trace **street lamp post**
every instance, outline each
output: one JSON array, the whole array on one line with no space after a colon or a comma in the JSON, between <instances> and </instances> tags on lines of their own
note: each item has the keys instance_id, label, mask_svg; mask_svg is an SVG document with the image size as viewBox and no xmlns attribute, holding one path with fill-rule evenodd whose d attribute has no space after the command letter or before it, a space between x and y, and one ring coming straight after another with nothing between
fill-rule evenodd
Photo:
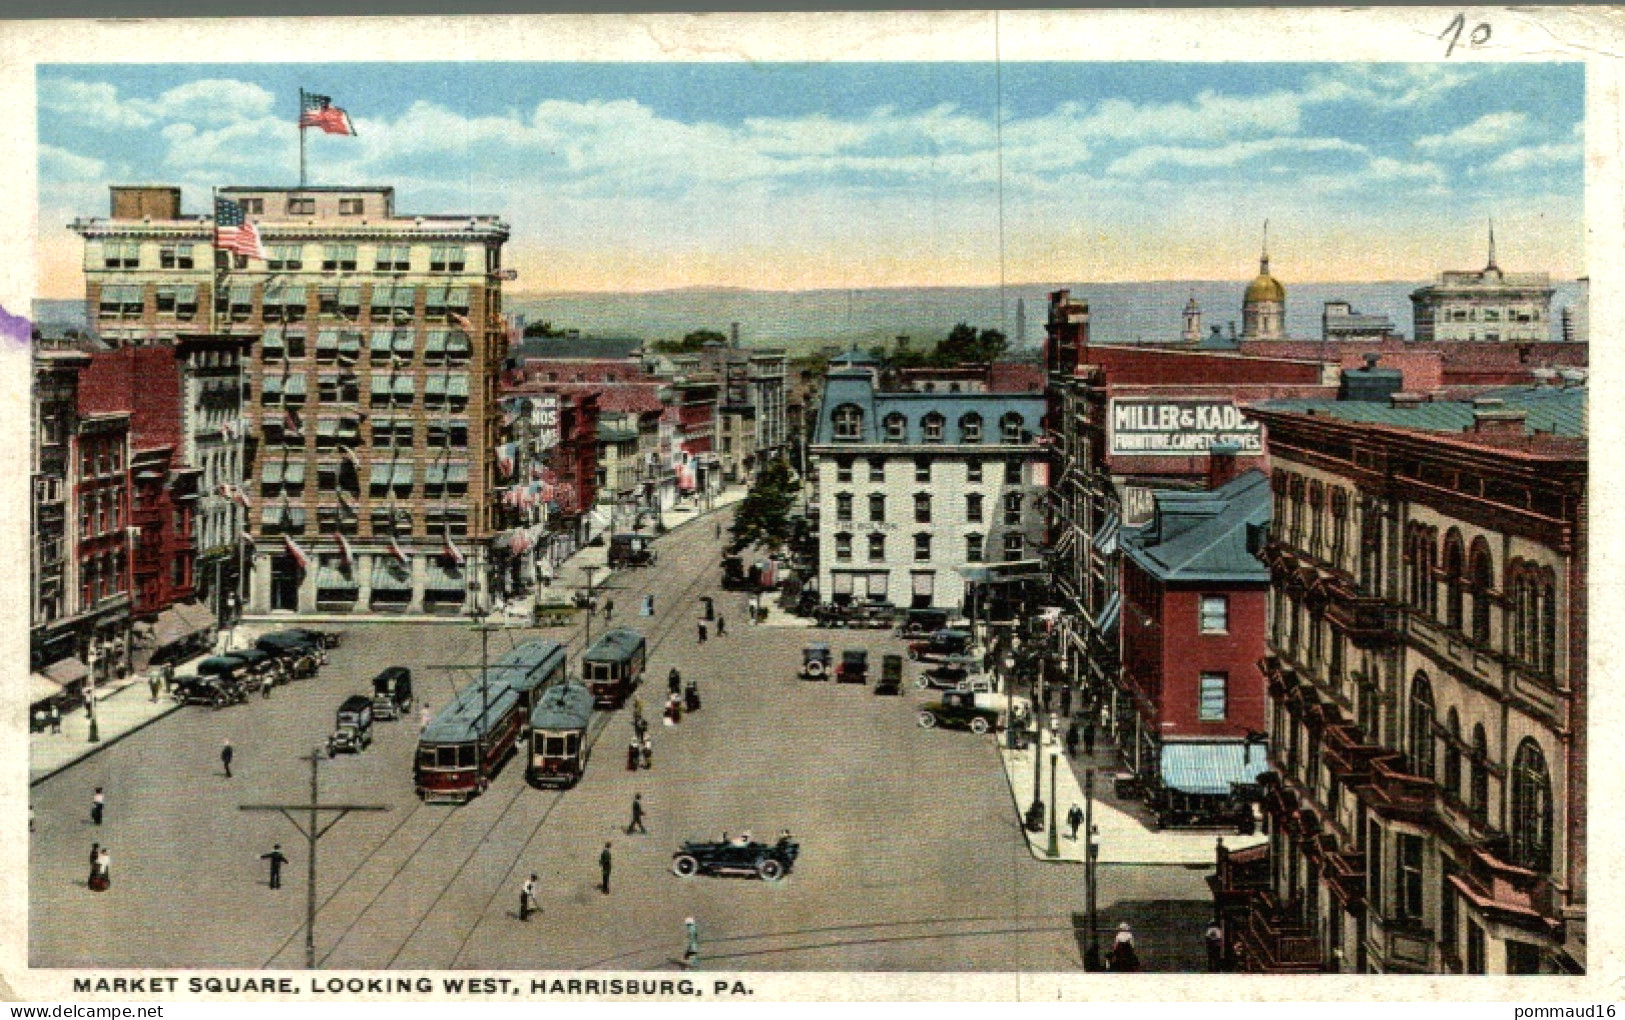
<instances>
[{"instance_id":1,"label":"street lamp post","mask_svg":"<svg viewBox=\"0 0 1625 1020\"><path fill-rule=\"evenodd\" d=\"M584 642L584 647L591 647L591 627L595 612L595 607L593 603L594 593L593 580L595 575L601 568L597 565L586 565L581 568L587 579L587 594L588 600Z\"/></svg>"},{"instance_id":2,"label":"street lamp post","mask_svg":"<svg viewBox=\"0 0 1625 1020\"><path fill-rule=\"evenodd\" d=\"M1086 909L1089 939L1085 960L1086 970L1095 971L1101 970L1100 950L1098 932L1096 869L1099 848L1093 818L1093 798L1095 770L1089 767L1085 773L1085 825L1086 841L1085 870L1086 884Z\"/></svg>"},{"instance_id":3,"label":"street lamp post","mask_svg":"<svg viewBox=\"0 0 1625 1020\"><path fill-rule=\"evenodd\" d=\"M1038 681L1032 709L1034 725L1034 748L1033 800L1027 811L1025 822L1027 830L1036 833L1044 830L1045 807L1041 787L1044 726L1041 711L1042 698L1045 672L1043 659L1040 659Z\"/></svg>"},{"instance_id":4,"label":"street lamp post","mask_svg":"<svg viewBox=\"0 0 1625 1020\"><path fill-rule=\"evenodd\" d=\"M86 651L89 658L87 700L88 730L88 743L100 743L99 729L96 707L96 670L101 656L99 647L93 642Z\"/></svg>"},{"instance_id":5,"label":"street lamp post","mask_svg":"<svg viewBox=\"0 0 1625 1020\"><path fill-rule=\"evenodd\" d=\"M1049 754L1050 777L1047 856L1054 858L1059 856L1058 834L1056 810L1057 754L1054 750Z\"/></svg>"}]
</instances>

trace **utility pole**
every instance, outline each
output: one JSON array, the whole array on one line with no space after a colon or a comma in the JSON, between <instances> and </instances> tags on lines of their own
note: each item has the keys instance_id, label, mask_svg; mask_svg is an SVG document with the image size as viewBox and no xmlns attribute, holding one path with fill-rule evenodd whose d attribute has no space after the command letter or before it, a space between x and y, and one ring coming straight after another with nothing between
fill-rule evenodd
<instances>
[{"instance_id":1,"label":"utility pole","mask_svg":"<svg viewBox=\"0 0 1625 1020\"><path fill-rule=\"evenodd\" d=\"M256 804L240 805L239 809L245 811L278 811L307 838L307 886L305 955L307 969L316 969L314 930L316 914L317 862L318 841L345 815L353 811L378 812L391 810L385 805L321 804L319 794L319 765L325 756L321 748L316 748L304 759L310 763L310 799L308 804ZM324 827L319 823L323 812L337 813ZM307 816L303 825L291 812L304 812Z\"/></svg>"},{"instance_id":2,"label":"utility pole","mask_svg":"<svg viewBox=\"0 0 1625 1020\"><path fill-rule=\"evenodd\" d=\"M1056 751L1050 751L1050 789L1048 823L1048 840L1046 852L1048 857L1055 858L1059 856L1058 833L1056 811L1057 755Z\"/></svg>"},{"instance_id":3,"label":"utility pole","mask_svg":"<svg viewBox=\"0 0 1625 1020\"><path fill-rule=\"evenodd\" d=\"M1025 822L1027 830L1036 833L1044 830L1044 805L1041 786L1042 778L1044 723L1042 716L1042 702L1045 676L1044 659L1040 657L1038 680L1032 710L1034 725L1034 748L1033 798L1026 814Z\"/></svg>"},{"instance_id":4,"label":"utility pole","mask_svg":"<svg viewBox=\"0 0 1625 1020\"><path fill-rule=\"evenodd\" d=\"M603 567L594 564L582 566L582 571L587 577L587 591L588 599L587 616L585 626L584 647L591 647L591 628L596 609L594 602L594 590L593 581L595 574Z\"/></svg>"},{"instance_id":5,"label":"utility pole","mask_svg":"<svg viewBox=\"0 0 1625 1020\"><path fill-rule=\"evenodd\" d=\"M1085 808L1086 864L1086 909L1089 937L1085 960L1085 970L1096 971L1101 970L1097 909L1096 868L1099 848L1093 823L1093 796L1095 773L1094 768L1086 768L1084 790L1086 801Z\"/></svg>"}]
</instances>

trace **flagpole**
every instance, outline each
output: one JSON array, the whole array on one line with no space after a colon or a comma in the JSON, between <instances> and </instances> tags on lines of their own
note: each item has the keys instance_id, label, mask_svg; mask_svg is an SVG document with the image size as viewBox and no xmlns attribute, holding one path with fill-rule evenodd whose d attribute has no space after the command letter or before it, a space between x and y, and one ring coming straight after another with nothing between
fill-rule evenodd
<instances>
[{"instance_id":1,"label":"flagpole","mask_svg":"<svg viewBox=\"0 0 1625 1020\"><path fill-rule=\"evenodd\" d=\"M301 87L299 91L299 109L296 121L299 135L299 187L303 189L306 185L306 159L304 113L306 92Z\"/></svg>"}]
</instances>

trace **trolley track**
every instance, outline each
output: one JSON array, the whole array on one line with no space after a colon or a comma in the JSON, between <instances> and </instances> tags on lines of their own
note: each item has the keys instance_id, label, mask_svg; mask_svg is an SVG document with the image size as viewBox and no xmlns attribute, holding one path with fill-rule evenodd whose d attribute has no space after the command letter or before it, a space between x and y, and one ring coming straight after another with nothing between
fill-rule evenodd
<instances>
[{"instance_id":1,"label":"trolley track","mask_svg":"<svg viewBox=\"0 0 1625 1020\"><path fill-rule=\"evenodd\" d=\"M693 555L673 564L675 576L689 575L691 580L676 591L654 591L657 599L665 600L666 614L657 613L647 643L651 653L663 646L690 619L682 610L708 577L702 566L715 551L708 543L696 547ZM383 966L392 967L414 942L477 857L490 845L491 837L511 814L529 785L520 781L475 841L463 844L471 846ZM462 812L451 809L406 853L356 912L318 960L318 966L324 966L337 954L372 910L391 892L453 819L465 817ZM459 940L449 965L455 967L506 885L511 882L520 862L531 849L569 790L552 792L537 820L506 864L468 929ZM399 832L429 806L420 802L346 873L316 908L318 921L369 866L379 859ZM622 715L618 710L597 715L587 739L589 760L612 719ZM587 623L585 619L558 643L568 650L584 651ZM302 925L289 934L265 962L270 967L303 933ZM663 577L669 572L662 568L656 576Z\"/></svg>"}]
</instances>

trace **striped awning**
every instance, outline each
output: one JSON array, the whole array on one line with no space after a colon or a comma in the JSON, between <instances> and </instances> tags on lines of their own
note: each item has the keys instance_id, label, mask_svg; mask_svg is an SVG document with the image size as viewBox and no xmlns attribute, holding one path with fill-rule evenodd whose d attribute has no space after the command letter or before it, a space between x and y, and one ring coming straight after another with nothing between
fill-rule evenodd
<instances>
[{"instance_id":1,"label":"striped awning","mask_svg":"<svg viewBox=\"0 0 1625 1020\"><path fill-rule=\"evenodd\" d=\"M1120 518L1114 513L1107 515L1093 537L1093 545L1107 556L1115 554L1117 550L1120 531Z\"/></svg>"},{"instance_id":2,"label":"striped awning","mask_svg":"<svg viewBox=\"0 0 1625 1020\"><path fill-rule=\"evenodd\" d=\"M1161 753L1161 778L1164 786L1183 793L1218 796L1230 795L1232 784L1250 784L1256 782L1258 775L1268 770L1265 747L1261 744L1248 744L1240 742L1219 743L1164 743Z\"/></svg>"},{"instance_id":3,"label":"striped awning","mask_svg":"<svg viewBox=\"0 0 1625 1020\"><path fill-rule=\"evenodd\" d=\"M426 590L463 592L467 587L463 568L449 563L443 558L437 557L427 561L427 574L425 586Z\"/></svg>"},{"instance_id":4,"label":"striped awning","mask_svg":"<svg viewBox=\"0 0 1625 1020\"><path fill-rule=\"evenodd\" d=\"M1097 631L1104 635L1109 635L1115 632L1118 625L1121 613L1121 592L1113 592L1109 597L1101 612L1096 625Z\"/></svg>"},{"instance_id":5,"label":"striped awning","mask_svg":"<svg viewBox=\"0 0 1625 1020\"><path fill-rule=\"evenodd\" d=\"M391 590L395 591L410 590L412 586L411 573L408 567L402 565L392 556L377 554L374 558L374 566L371 581L371 587L374 591L383 590Z\"/></svg>"}]
</instances>

